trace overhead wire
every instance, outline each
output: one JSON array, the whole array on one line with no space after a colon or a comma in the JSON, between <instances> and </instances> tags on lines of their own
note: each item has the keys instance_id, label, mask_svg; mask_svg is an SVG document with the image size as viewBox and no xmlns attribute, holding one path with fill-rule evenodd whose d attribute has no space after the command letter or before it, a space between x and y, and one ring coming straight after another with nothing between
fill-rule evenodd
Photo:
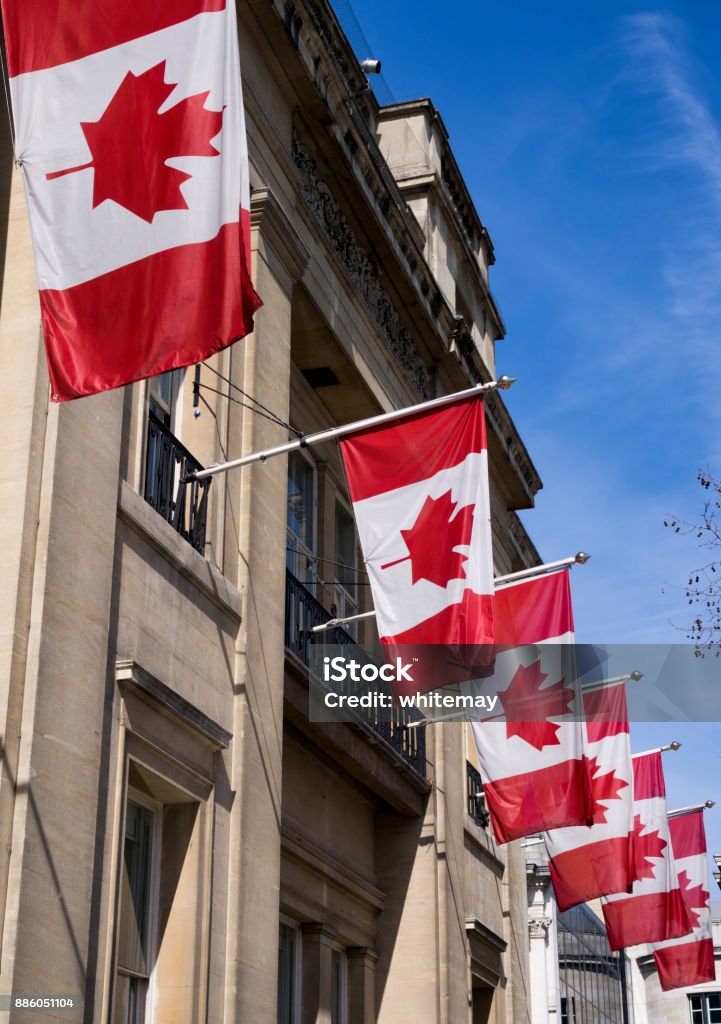
<instances>
[{"instance_id":1,"label":"overhead wire","mask_svg":"<svg viewBox=\"0 0 721 1024\"><path fill-rule=\"evenodd\" d=\"M277 414L264 405L243 389L237 384L225 376L207 362L203 362L202 365L213 373L231 388L235 390L255 406L257 409L247 405L229 395L224 396L251 410L249 411L255 411L281 426L297 437L303 437L303 432L294 427ZM214 390L207 385L200 384L199 386ZM223 395L221 391L216 391L217 394Z\"/></svg>"}]
</instances>

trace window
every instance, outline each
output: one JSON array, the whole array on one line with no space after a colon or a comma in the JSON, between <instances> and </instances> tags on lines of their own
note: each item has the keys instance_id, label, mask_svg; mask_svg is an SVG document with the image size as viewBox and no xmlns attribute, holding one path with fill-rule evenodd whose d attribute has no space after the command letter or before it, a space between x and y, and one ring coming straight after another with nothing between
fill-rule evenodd
<instances>
[{"instance_id":1,"label":"window","mask_svg":"<svg viewBox=\"0 0 721 1024\"><path fill-rule=\"evenodd\" d=\"M569 997L561 997L561 1024L577 1024L575 996Z\"/></svg>"},{"instance_id":2,"label":"window","mask_svg":"<svg viewBox=\"0 0 721 1024\"><path fill-rule=\"evenodd\" d=\"M333 949L331 956L331 1024L346 1024L347 1016L347 963L345 955L341 950Z\"/></svg>"},{"instance_id":3,"label":"window","mask_svg":"<svg viewBox=\"0 0 721 1024\"><path fill-rule=\"evenodd\" d=\"M182 482L189 474L203 468L197 460L180 442L176 436L180 415L181 386L185 370L176 370L151 378L149 384L149 403L144 498L155 510L200 553L204 554L207 517L207 507L211 478L200 481Z\"/></svg>"},{"instance_id":4,"label":"window","mask_svg":"<svg viewBox=\"0 0 721 1024\"><path fill-rule=\"evenodd\" d=\"M139 803L136 795L127 801L120 904L117 965L117 989L115 1005L114 1024L142 1024L146 1018L146 1008L153 955L155 920L152 887L155 882L155 866L157 815L157 807Z\"/></svg>"},{"instance_id":5,"label":"window","mask_svg":"<svg viewBox=\"0 0 721 1024\"><path fill-rule=\"evenodd\" d=\"M357 583L356 531L353 517L340 502L335 503L335 556L334 561L338 563L334 566L335 588L335 601L338 617L352 616L358 612ZM352 623L346 628L355 636L353 629L358 624Z\"/></svg>"},{"instance_id":6,"label":"window","mask_svg":"<svg viewBox=\"0 0 721 1024\"><path fill-rule=\"evenodd\" d=\"M278 971L278 989L277 1018L278 1024L296 1024L298 1017L300 1001L298 988L300 941L298 930L290 925L281 922L279 930Z\"/></svg>"},{"instance_id":7,"label":"window","mask_svg":"<svg viewBox=\"0 0 721 1024\"><path fill-rule=\"evenodd\" d=\"M287 549L287 567L302 584L315 579L315 471L311 461L298 451L289 453L288 462Z\"/></svg>"},{"instance_id":8,"label":"window","mask_svg":"<svg viewBox=\"0 0 721 1024\"><path fill-rule=\"evenodd\" d=\"M689 996L689 1003L691 1020L692 1024L721 1024L721 993L705 993Z\"/></svg>"},{"instance_id":9,"label":"window","mask_svg":"<svg viewBox=\"0 0 721 1024\"><path fill-rule=\"evenodd\" d=\"M120 886L116 925L115 991L111 1024L190 1024L195 1020L201 983L201 955L198 945L205 900L204 888L203 819L200 802L140 762L130 760L120 872Z\"/></svg>"},{"instance_id":10,"label":"window","mask_svg":"<svg viewBox=\"0 0 721 1024\"><path fill-rule=\"evenodd\" d=\"M150 410L162 423L168 430L175 430L178 413L178 403L185 369L166 372L149 379L149 398Z\"/></svg>"}]
</instances>

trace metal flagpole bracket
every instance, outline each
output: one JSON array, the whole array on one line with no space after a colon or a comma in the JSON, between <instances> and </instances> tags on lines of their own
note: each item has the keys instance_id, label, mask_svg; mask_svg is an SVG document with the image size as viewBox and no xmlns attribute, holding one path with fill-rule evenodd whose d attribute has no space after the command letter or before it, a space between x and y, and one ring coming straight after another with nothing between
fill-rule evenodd
<instances>
[{"instance_id":1,"label":"metal flagpole bracket","mask_svg":"<svg viewBox=\"0 0 721 1024\"><path fill-rule=\"evenodd\" d=\"M584 693L589 693L597 690L606 689L615 685L632 681L637 682L643 678L644 674L635 669L633 672L604 679L596 680L581 684Z\"/></svg>"},{"instance_id":2,"label":"metal flagpole bracket","mask_svg":"<svg viewBox=\"0 0 721 1024\"><path fill-rule=\"evenodd\" d=\"M575 555L553 562L531 567L517 572L494 578L494 583L496 587L536 576L549 574L554 571L578 565L585 565L592 556L582 550Z\"/></svg>"},{"instance_id":3,"label":"metal flagpole bracket","mask_svg":"<svg viewBox=\"0 0 721 1024\"><path fill-rule=\"evenodd\" d=\"M691 805L670 811L666 814L668 818L672 818L696 811L711 809L715 806L715 800L708 799L703 803L695 805Z\"/></svg>"},{"instance_id":4,"label":"metal flagpole bracket","mask_svg":"<svg viewBox=\"0 0 721 1024\"><path fill-rule=\"evenodd\" d=\"M554 571L570 567L576 564L585 565L591 557L589 553L579 552L575 555L553 562L533 567L514 573L494 578L494 587L498 588L511 583L525 579L547 574ZM313 633L322 632L352 622L373 617L377 613L373 610L342 618L335 618L327 622L312 627Z\"/></svg>"},{"instance_id":5,"label":"metal flagpole bracket","mask_svg":"<svg viewBox=\"0 0 721 1024\"><path fill-rule=\"evenodd\" d=\"M496 380L479 384L465 390L426 401L410 407L381 414L348 424L332 428L259 452L252 453L243 457L223 463L219 463L184 477L184 482L204 479L211 476L260 461L264 462L269 458L330 440L419 413L446 406L461 400L496 390L508 390L517 379L505 375Z\"/></svg>"}]
</instances>

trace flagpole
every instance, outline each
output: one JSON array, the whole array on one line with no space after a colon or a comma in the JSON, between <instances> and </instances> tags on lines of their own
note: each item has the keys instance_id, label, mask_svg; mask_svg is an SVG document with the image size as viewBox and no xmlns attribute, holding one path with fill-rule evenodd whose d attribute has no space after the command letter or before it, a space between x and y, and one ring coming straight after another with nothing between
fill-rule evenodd
<instances>
[{"instance_id":1,"label":"flagpole","mask_svg":"<svg viewBox=\"0 0 721 1024\"><path fill-rule=\"evenodd\" d=\"M634 757L639 757L657 753L661 753L669 751L677 751L681 748L682 743L678 741L672 741L670 744L650 749L650 750L640 752L632 755Z\"/></svg>"},{"instance_id":2,"label":"flagpole","mask_svg":"<svg viewBox=\"0 0 721 1024\"><path fill-rule=\"evenodd\" d=\"M544 575L562 568L570 567L576 564L584 564L591 558L590 554L581 551L574 556L562 559L555 562L548 563L494 578L494 584L495 588L509 584L518 581L540 575Z\"/></svg>"},{"instance_id":3,"label":"flagpole","mask_svg":"<svg viewBox=\"0 0 721 1024\"><path fill-rule=\"evenodd\" d=\"M549 573L562 568L570 567L576 564L584 565L591 558L590 554L581 551L574 556L566 558L495 578L494 583L494 589L503 589L505 585L520 580ZM366 612L340 618L336 618L312 627L311 631L315 633L325 631L352 622L374 617L376 613L374 609Z\"/></svg>"},{"instance_id":4,"label":"flagpole","mask_svg":"<svg viewBox=\"0 0 721 1024\"><path fill-rule=\"evenodd\" d=\"M443 407L465 398L496 390L509 390L517 379L504 375L497 380L482 384L448 395L441 396L406 408L392 411L347 424L304 436L296 440L230 461L216 464L185 476L183 482L198 481L222 472L260 461L264 462L269 458L340 437L364 429L368 429L412 415L416 413Z\"/></svg>"},{"instance_id":5,"label":"flagpole","mask_svg":"<svg viewBox=\"0 0 721 1024\"><path fill-rule=\"evenodd\" d=\"M636 670L628 674L621 675L586 685L582 684L581 688L584 694L615 685L632 681L639 681L644 674ZM423 724L432 724L454 721L474 721L463 710L432 718L425 718L421 721L416 721L406 724L406 728L415 728ZM660 750L678 749L681 744L672 744Z\"/></svg>"},{"instance_id":6,"label":"flagpole","mask_svg":"<svg viewBox=\"0 0 721 1024\"><path fill-rule=\"evenodd\" d=\"M581 682L581 688L584 693L588 693L607 688L614 685L632 681L636 682L643 678L644 674L637 670L635 670L630 673L609 678L590 682L585 684Z\"/></svg>"},{"instance_id":7,"label":"flagpole","mask_svg":"<svg viewBox=\"0 0 721 1024\"><path fill-rule=\"evenodd\" d=\"M712 809L715 805L715 801L710 799L701 804L692 805L667 812L668 819L689 813L706 809Z\"/></svg>"}]
</instances>

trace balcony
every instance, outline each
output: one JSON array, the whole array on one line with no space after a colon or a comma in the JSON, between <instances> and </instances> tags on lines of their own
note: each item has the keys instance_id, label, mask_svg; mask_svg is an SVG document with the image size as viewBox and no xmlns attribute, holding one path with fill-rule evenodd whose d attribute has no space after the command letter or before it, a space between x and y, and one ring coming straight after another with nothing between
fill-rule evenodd
<instances>
[{"instance_id":1,"label":"balcony","mask_svg":"<svg viewBox=\"0 0 721 1024\"><path fill-rule=\"evenodd\" d=\"M208 496L211 478L199 481L182 482L187 475L204 468L175 437L151 410L149 416L144 499L199 553L204 555Z\"/></svg>"},{"instance_id":2,"label":"balcony","mask_svg":"<svg viewBox=\"0 0 721 1024\"><path fill-rule=\"evenodd\" d=\"M488 812L486 808L481 775L471 763L467 761L467 812L474 822L482 828L487 828L490 820Z\"/></svg>"},{"instance_id":3,"label":"balcony","mask_svg":"<svg viewBox=\"0 0 721 1024\"><path fill-rule=\"evenodd\" d=\"M285 648L308 667L310 663L310 647L315 643L349 646L349 656L359 660L365 657L363 650L350 635L338 627L320 634L313 634L312 627L329 621L332 616L288 570L286 576L285 637ZM426 765L425 746L425 726L410 728L405 723L405 713L399 709L393 712L393 720L389 722L372 720L367 723L373 731L387 743L421 778L425 778Z\"/></svg>"}]
</instances>

